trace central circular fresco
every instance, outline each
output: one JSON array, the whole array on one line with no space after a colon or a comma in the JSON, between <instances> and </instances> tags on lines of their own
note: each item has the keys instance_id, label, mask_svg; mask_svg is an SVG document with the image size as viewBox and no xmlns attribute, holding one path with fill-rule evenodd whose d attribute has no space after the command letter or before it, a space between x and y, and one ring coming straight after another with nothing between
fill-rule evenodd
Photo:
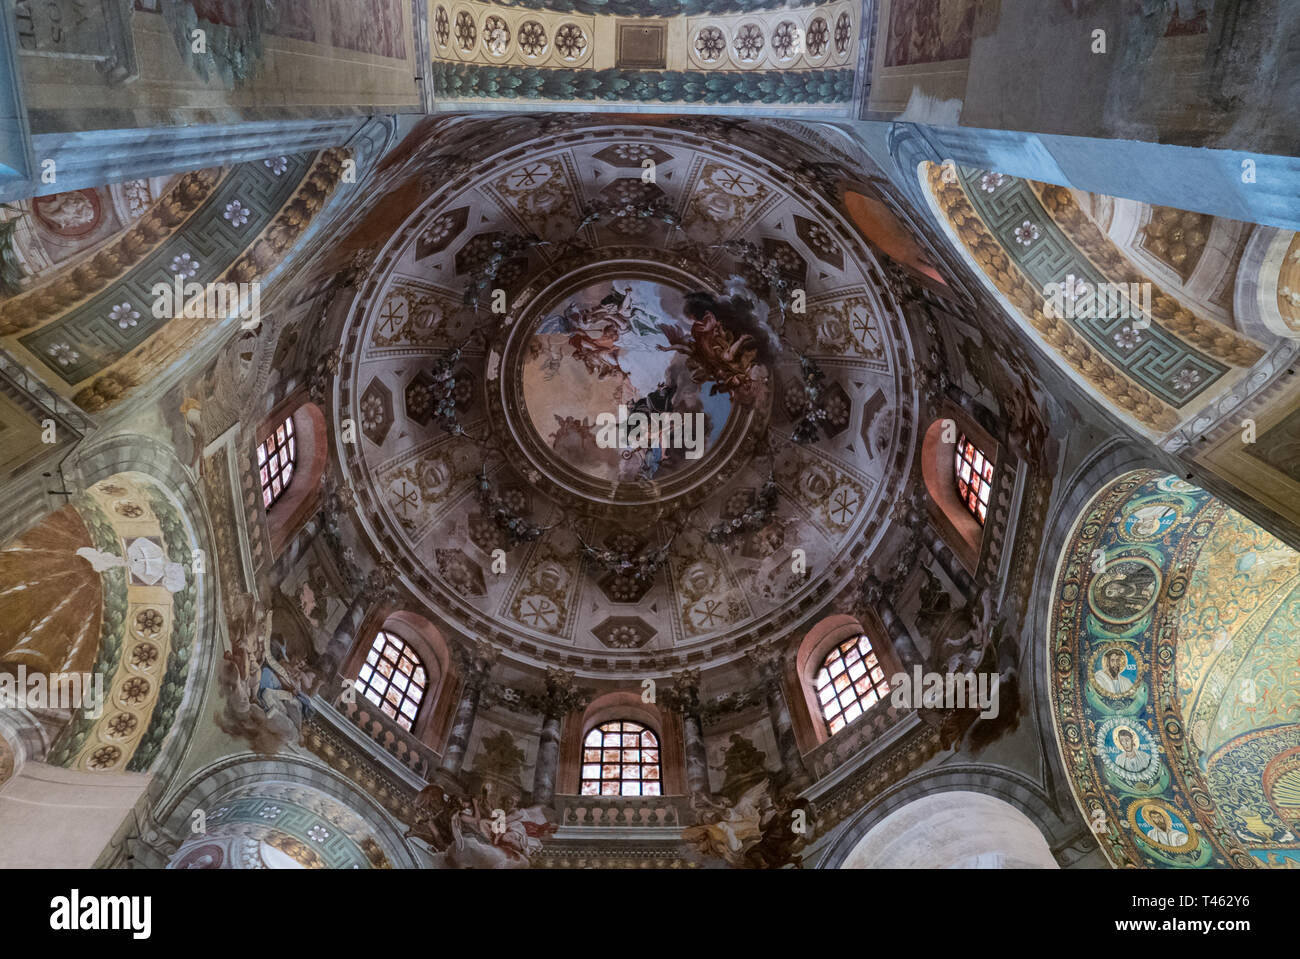
<instances>
[{"instance_id":1,"label":"central circular fresco","mask_svg":"<svg viewBox=\"0 0 1300 959\"><path fill-rule=\"evenodd\" d=\"M553 499L585 514L643 526L672 510L696 505L745 464L762 434L770 413L772 367L779 351L776 335L756 314L754 300L717 290L724 284L703 265L653 248L619 247L584 252L555 262L516 297L518 321L508 324L496 342L502 356L499 378L489 378L489 403L495 432L511 437L540 485Z\"/></svg>"},{"instance_id":2,"label":"central circular fresco","mask_svg":"<svg viewBox=\"0 0 1300 959\"><path fill-rule=\"evenodd\" d=\"M908 341L896 306L880 283L881 268L834 205L834 180L851 166L764 124L682 118L635 125L578 117L449 120L429 133L382 202L413 205L386 215L400 225L376 256L351 308L338 377L338 414L358 423L358 441L336 446L344 477L357 493L359 522L440 624L490 641L522 658L591 672L636 665L656 670L741 656L745 647L795 630L870 557L910 467L915 432L914 381L907 371ZM778 306L792 289L801 291L799 311ZM810 389L801 362L813 361L821 379ZM808 572L795 572L790 556L802 550Z\"/></svg>"},{"instance_id":3,"label":"central circular fresco","mask_svg":"<svg viewBox=\"0 0 1300 959\"><path fill-rule=\"evenodd\" d=\"M687 317L687 289L623 274L596 281L555 304L555 312L544 313L527 338L521 378L525 406L534 428L557 458L593 479L620 484L652 481L683 472L699 462L717 443L732 414L732 393L739 389L754 390L752 351L740 350L729 366L687 368L687 343L693 322L704 326L699 309ZM675 422L681 422L680 435L673 435Z\"/></svg>"}]
</instances>

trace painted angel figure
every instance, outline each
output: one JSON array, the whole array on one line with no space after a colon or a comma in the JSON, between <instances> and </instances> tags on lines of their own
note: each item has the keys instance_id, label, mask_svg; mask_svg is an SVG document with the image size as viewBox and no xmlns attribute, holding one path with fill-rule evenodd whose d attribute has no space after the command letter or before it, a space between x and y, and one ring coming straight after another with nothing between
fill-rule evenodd
<instances>
[{"instance_id":1,"label":"painted angel figure","mask_svg":"<svg viewBox=\"0 0 1300 959\"><path fill-rule=\"evenodd\" d=\"M768 782L764 780L747 789L734 803L724 797L715 800L698 793L692 800L692 804L700 813L701 823L683 830L682 839L694 845L701 854L721 857L734 866L744 865L744 853L762 838L761 826L771 802L768 792Z\"/></svg>"},{"instance_id":2,"label":"painted angel figure","mask_svg":"<svg viewBox=\"0 0 1300 959\"><path fill-rule=\"evenodd\" d=\"M602 379L615 374L627 379L627 373L621 366L619 360L620 348L617 344L620 330L614 322L607 322L602 325L597 336L592 334L597 331L580 329L570 336L569 343L573 350L572 356L583 363L589 372Z\"/></svg>"},{"instance_id":3,"label":"painted angel figure","mask_svg":"<svg viewBox=\"0 0 1300 959\"><path fill-rule=\"evenodd\" d=\"M747 332L735 337L722 326L710 310L694 321L689 331L675 324L660 324L658 328L668 341L668 346L658 345L658 350L677 352L685 357L696 383L711 382L710 394L725 393L735 402L746 405L754 403L758 395L758 381L753 374L758 370L757 349L753 339Z\"/></svg>"}]
</instances>

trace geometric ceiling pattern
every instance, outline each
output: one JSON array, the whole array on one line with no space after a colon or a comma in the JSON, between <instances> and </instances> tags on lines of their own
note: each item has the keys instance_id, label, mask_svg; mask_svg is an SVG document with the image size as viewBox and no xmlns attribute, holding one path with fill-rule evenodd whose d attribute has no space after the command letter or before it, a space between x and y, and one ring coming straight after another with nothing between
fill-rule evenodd
<instances>
[{"instance_id":1,"label":"geometric ceiling pattern","mask_svg":"<svg viewBox=\"0 0 1300 959\"><path fill-rule=\"evenodd\" d=\"M428 605L471 635L490 637L527 658L551 656L580 669L679 660L700 650L724 658L794 625L810 600L843 583L880 536L908 465L914 428L906 335L873 258L832 206L828 167L798 163L792 176L768 159L793 150L784 135L755 124L726 121L730 143L720 146L716 119L648 126L565 118L537 137L535 121L518 121L516 141L503 120L458 124L453 133L469 154L415 210L393 211L394 231L351 310L339 390L340 415L356 424L356 441L340 447L346 478L357 489L362 521ZM621 402L659 402L701 415L709 433L702 456L631 462L591 442L597 415ZM810 444L790 440L807 400L799 354L813 359L824 375L820 396L826 415ZM512 513L543 530L535 540L514 544L483 507L482 481ZM433 409L438 361L454 371L456 436ZM650 575L634 576L593 559L588 547L630 557L658 556ZM704 357L715 314L731 353ZM724 522L739 528L747 512L761 519L720 543L708 532ZM779 302L796 288L807 303L781 321ZM507 313L492 314L486 293L502 289ZM732 355L747 367L728 380L722 372ZM466 305L466 288L485 293L477 309ZM808 571L795 570L794 550L801 550ZM776 508L761 507L774 483Z\"/></svg>"},{"instance_id":2,"label":"geometric ceiling pattern","mask_svg":"<svg viewBox=\"0 0 1300 959\"><path fill-rule=\"evenodd\" d=\"M1082 515L1059 565L1054 592L1056 607L1048 636L1053 717L1072 789L1107 858L1114 866L1213 867L1262 865L1297 868L1300 855L1300 554L1198 487L1158 471L1140 469L1104 487Z\"/></svg>"},{"instance_id":3,"label":"geometric ceiling pattern","mask_svg":"<svg viewBox=\"0 0 1300 959\"><path fill-rule=\"evenodd\" d=\"M1069 189L971 168L950 169L929 163L920 175L941 220L957 248L1017 321L1079 381L1139 428L1153 435L1164 435L1224 394L1265 352L1257 342L1183 304L1141 271L1080 208ZM1094 291L1117 290L1116 301L1107 303ZM1055 309L1047 290L1057 288L1062 309Z\"/></svg>"},{"instance_id":4,"label":"geometric ceiling pattern","mask_svg":"<svg viewBox=\"0 0 1300 959\"><path fill-rule=\"evenodd\" d=\"M842 109L852 101L858 46L860 8L844 0L790 9L769 2L662 4L665 13L651 12L647 5L620 0L607 4L574 4L568 9L540 9L540 5L462 2L432 4L429 14L435 88L440 99L506 98L529 102L587 100L630 103L795 104Z\"/></svg>"},{"instance_id":5,"label":"geometric ceiling pattern","mask_svg":"<svg viewBox=\"0 0 1300 959\"><path fill-rule=\"evenodd\" d=\"M112 406L177 359L213 327L228 319L238 301L231 294L226 316L205 315L204 300L190 291L243 283L246 302L251 284L262 280L292 246L337 184L346 153L340 149L272 157L220 169L197 170L180 177L136 220L92 254L53 272L41 284L0 302L0 341L56 390L90 413ZM185 312L157 294L161 285L170 293L179 282L185 287Z\"/></svg>"}]
</instances>

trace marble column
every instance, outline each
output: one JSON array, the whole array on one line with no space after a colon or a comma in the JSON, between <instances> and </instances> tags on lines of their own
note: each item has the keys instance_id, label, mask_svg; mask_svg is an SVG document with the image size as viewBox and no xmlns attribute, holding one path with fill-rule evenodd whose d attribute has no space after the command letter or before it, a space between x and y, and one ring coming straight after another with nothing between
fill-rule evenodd
<instances>
[{"instance_id":1,"label":"marble column","mask_svg":"<svg viewBox=\"0 0 1300 959\"><path fill-rule=\"evenodd\" d=\"M561 731L564 717L585 704L583 695L577 689L573 672L552 667L547 670L545 694L531 704L541 712L543 717L533 783L533 804L551 808L554 804L559 762Z\"/></svg>"},{"instance_id":2,"label":"marble column","mask_svg":"<svg viewBox=\"0 0 1300 959\"><path fill-rule=\"evenodd\" d=\"M562 717L548 714L544 717L539 739L539 746L535 770L533 789L533 804L551 808L554 804L558 767Z\"/></svg>"},{"instance_id":3,"label":"marble column","mask_svg":"<svg viewBox=\"0 0 1300 959\"><path fill-rule=\"evenodd\" d=\"M680 714L682 719L687 794L693 796L698 794L711 795L708 773L708 763L702 728L699 693L700 674L698 669L688 669L672 674L673 685L668 692L665 703L668 708Z\"/></svg>"},{"instance_id":4,"label":"marble column","mask_svg":"<svg viewBox=\"0 0 1300 959\"><path fill-rule=\"evenodd\" d=\"M868 605L876 612L885 628L891 644L905 671L910 672L915 665L924 665L924 660L916 646L909 631L897 613L887 595L885 584L873 577L867 581L863 596Z\"/></svg>"},{"instance_id":5,"label":"marble column","mask_svg":"<svg viewBox=\"0 0 1300 959\"><path fill-rule=\"evenodd\" d=\"M766 699L767 708L778 748L781 765L790 782L798 786L810 781L795 735L790 712L783 688L782 673L785 658L783 649L775 642L755 647L747 651L747 656L758 670Z\"/></svg>"},{"instance_id":6,"label":"marble column","mask_svg":"<svg viewBox=\"0 0 1300 959\"><path fill-rule=\"evenodd\" d=\"M919 542L932 556L946 575L968 601L972 601L979 591L974 580L944 541L942 537L930 522L927 511L914 499L906 503L899 514L904 524L912 531Z\"/></svg>"},{"instance_id":7,"label":"marble column","mask_svg":"<svg viewBox=\"0 0 1300 959\"><path fill-rule=\"evenodd\" d=\"M442 769L453 775L458 774L462 767L472 732L482 691L490 679L490 672L498 651L489 644L479 641L470 649L457 647L456 652L463 678L461 695L453 718L452 727L443 758Z\"/></svg>"},{"instance_id":8,"label":"marble column","mask_svg":"<svg viewBox=\"0 0 1300 959\"><path fill-rule=\"evenodd\" d=\"M327 676L332 675L341 668L364 620L374 606L392 602L396 595L397 571L391 562L386 561L367 575L365 582L343 615L324 649L320 651L327 664Z\"/></svg>"}]
</instances>

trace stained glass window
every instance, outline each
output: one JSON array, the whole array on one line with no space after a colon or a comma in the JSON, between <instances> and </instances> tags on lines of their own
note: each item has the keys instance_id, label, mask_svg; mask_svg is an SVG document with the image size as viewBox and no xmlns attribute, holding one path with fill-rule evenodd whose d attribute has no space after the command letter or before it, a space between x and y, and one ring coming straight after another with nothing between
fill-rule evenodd
<instances>
[{"instance_id":1,"label":"stained glass window","mask_svg":"<svg viewBox=\"0 0 1300 959\"><path fill-rule=\"evenodd\" d=\"M289 486L293 476L296 459L296 440L293 421L291 416L258 446L257 454L264 505L268 509L275 503Z\"/></svg>"},{"instance_id":2,"label":"stained glass window","mask_svg":"<svg viewBox=\"0 0 1300 959\"><path fill-rule=\"evenodd\" d=\"M581 795L628 796L662 796L659 744L655 733L644 725L631 721L621 720L603 723L589 731L584 741L581 788Z\"/></svg>"},{"instance_id":3,"label":"stained glass window","mask_svg":"<svg viewBox=\"0 0 1300 959\"><path fill-rule=\"evenodd\" d=\"M963 433L959 437L956 449L956 482L959 498L982 525L985 521L989 500L994 467L992 462Z\"/></svg>"},{"instance_id":4,"label":"stained glass window","mask_svg":"<svg viewBox=\"0 0 1300 959\"><path fill-rule=\"evenodd\" d=\"M428 685L428 679L425 668L417 655L397 636L382 630L377 634L354 683L356 689L407 730L411 730Z\"/></svg>"},{"instance_id":5,"label":"stained glass window","mask_svg":"<svg viewBox=\"0 0 1300 959\"><path fill-rule=\"evenodd\" d=\"M888 694L889 688L884 669L867 636L863 634L841 643L828 654L815 678L816 693L831 734L837 733Z\"/></svg>"}]
</instances>

